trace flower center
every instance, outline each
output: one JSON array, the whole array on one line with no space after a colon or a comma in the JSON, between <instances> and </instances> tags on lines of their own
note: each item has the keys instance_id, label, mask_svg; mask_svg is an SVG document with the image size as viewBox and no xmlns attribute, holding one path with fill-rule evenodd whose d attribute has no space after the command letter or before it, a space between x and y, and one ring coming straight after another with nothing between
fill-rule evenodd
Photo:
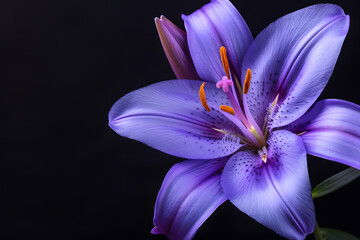
<instances>
[{"instance_id":1,"label":"flower center","mask_svg":"<svg viewBox=\"0 0 360 240\"><path fill-rule=\"evenodd\" d=\"M236 124L245 137L247 142L258 150L264 162L266 162L266 138L251 114L246 101L246 96L250 89L251 77L251 69L248 69L245 77L244 84L242 89L235 75L232 75L229 67L229 63L226 52L226 49L223 45L220 49L221 59L224 71L227 76L223 76L221 80L217 82L216 87L221 88L226 94L230 102L231 106L222 105L219 107L225 116ZM203 106L206 110L210 112L210 109L207 103L204 87L206 83L203 83L200 88L199 93L200 99ZM233 79L235 79L235 85L233 80ZM218 131L220 129L214 129Z\"/></svg>"}]
</instances>

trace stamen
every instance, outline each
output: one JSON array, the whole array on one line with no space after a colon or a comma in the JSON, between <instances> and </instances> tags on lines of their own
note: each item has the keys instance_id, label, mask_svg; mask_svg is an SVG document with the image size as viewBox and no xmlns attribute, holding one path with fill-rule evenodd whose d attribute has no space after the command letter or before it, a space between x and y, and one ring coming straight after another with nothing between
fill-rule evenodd
<instances>
[{"instance_id":1,"label":"stamen","mask_svg":"<svg viewBox=\"0 0 360 240\"><path fill-rule=\"evenodd\" d=\"M245 94L247 94L249 90L251 79L251 69L247 69L247 73L246 74L244 83L243 92Z\"/></svg>"},{"instance_id":2,"label":"stamen","mask_svg":"<svg viewBox=\"0 0 360 240\"><path fill-rule=\"evenodd\" d=\"M267 154L264 153L262 156L262 159L265 164L267 161Z\"/></svg>"},{"instance_id":3,"label":"stamen","mask_svg":"<svg viewBox=\"0 0 360 240\"><path fill-rule=\"evenodd\" d=\"M277 103L279 95L278 93L272 104L272 107L274 107Z\"/></svg>"},{"instance_id":4,"label":"stamen","mask_svg":"<svg viewBox=\"0 0 360 240\"><path fill-rule=\"evenodd\" d=\"M269 110L269 114L272 114L273 111L275 106L276 106L278 100L279 94L277 94L276 98L274 100L271 105L271 106Z\"/></svg>"},{"instance_id":5,"label":"stamen","mask_svg":"<svg viewBox=\"0 0 360 240\"><path fill-rule=\"evenodd\" d=\"M260 135L256 129L255 130L254 125L253 127L252 124L250 129L248 129L254 136L259 142L260 143L263 145L265 144L265 140L263 138L265 137L260 136Z\"/></svg>"},{"instance_id":6,"label":"stamen","mask_svg":"<svg viewBox=\"0 0 360 240\"><path fill-rule=\"evenodd\" d=\"M213 128L215 130L224 134L227 134L227 131L221 129Z\"/></svg>"},{"instance_id":7,"label":"stamen","mask_svg":"<svg viewBox=\"0 0 360 240\"><path fill-rule=\"evenodd\" d=\"M223 45L220 49L221 61L222 61L223 67L228 79L230 79L229 66L229 64L226 52L226 49Z\"/></svg>"},{"instance_id":8,"label":"stamen","mask_svg":"<svg viewBox=\"0 0 360 240\"><path fill-rule=\"evenodd\" d=\"M199 94L200 100L204 108L209 112L210 112L210 109L207 103L207 102L204 89L205 81L201 86L199 90Z\"/></svg>"},{"instance_id":9,"label":"stamen","mask_svg":"<svg viewBox=\"0 0 360 240\"><path fill-rule=\"evenodd\" d=\"M267 150L266 146L263 146L261 150L258 150L259 155L264 163L268 162L267 161Z\"/></svg>"},{"instance_id":10,"label":"stamen","mask_svg":"<svg viewBox=\"0 0 360 240\"><path fill-rule=\"evenodd\" d=\"M221 105L219 108L223 111L233 115L235 115L235 112L233 108L225 105Z\"/></svg>"},{"instance_id":11,"label":"stamen","mask_svg":"<svg viewBox=\"0 0 360 240\"><path fill-rule=\"evenodd\" d=\"M296 135L300 136L306 133L308 131L304 131L299 133Z\"/></svg>"}]
</instances>

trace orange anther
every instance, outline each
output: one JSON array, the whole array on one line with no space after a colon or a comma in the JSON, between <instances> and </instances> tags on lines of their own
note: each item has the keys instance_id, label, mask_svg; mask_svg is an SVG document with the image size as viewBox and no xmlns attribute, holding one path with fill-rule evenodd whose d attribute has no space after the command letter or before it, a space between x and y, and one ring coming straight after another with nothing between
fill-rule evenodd
<instances>
[{"instance_id":1,"label":"orange anther","mask_svg":"<svg viewBox=\"0 0 360 240\"><path fill-rule=\"evenodd\" d=\"M225 105L221 105L219 108L223 111L229 113L233 115L235 115L235 112L233 108Z\"/></svg>"},{"instance_id":2,"label":"orange anther","mask_svg":"<svg viewBox=\"0 0 360 240\"><path fill-rule=\"evenodd\" d=\"M229 79L230 79L229 64L229 62L227 56L226 49L223 45L220 49L221 60L223 65L224 70L228 78Z\"/></svg>"},{"instance_id":3,"label":"orange anther","mask_svg":"<svg viewBox=\"0 0 360 240\"><path fill-rule=\"evenodd\" d=\"M200 100L204 108L209 112L210 112L210 109L207 103L207 102L204 89L205 81L201 86L199 90L199 94Z\"/></svg>"},{"instance_id":4,"label":"orange anther","mask_svg":"<svg viewBox=\"0 0 360 240\"><path fill-rule=\"evenodd\" d=\"M245 78L243 89L243 93L246 94L248 93L251 81L251 69L247 69L247 72Z\"/></svg>"}]
</instances>

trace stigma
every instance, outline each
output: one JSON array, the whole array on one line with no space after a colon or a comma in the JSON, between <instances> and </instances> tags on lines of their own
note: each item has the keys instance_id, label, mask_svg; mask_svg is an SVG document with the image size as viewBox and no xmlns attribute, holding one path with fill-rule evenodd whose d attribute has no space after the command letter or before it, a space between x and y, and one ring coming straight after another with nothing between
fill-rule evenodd
<instances>
[{"instance_id":1,"label":"stigma","mask_svg":"<svg viewBox=\"0 0 360 240\"><path fill-rule=\"evenodd\" d=\"M218 81L216 85L217 88L222 88L225 93L229 91L229 86L233 87L234 83L233 85L233 81L232 81L226 76L224 76L221 81Z\"/></svg>"}]
</instances>

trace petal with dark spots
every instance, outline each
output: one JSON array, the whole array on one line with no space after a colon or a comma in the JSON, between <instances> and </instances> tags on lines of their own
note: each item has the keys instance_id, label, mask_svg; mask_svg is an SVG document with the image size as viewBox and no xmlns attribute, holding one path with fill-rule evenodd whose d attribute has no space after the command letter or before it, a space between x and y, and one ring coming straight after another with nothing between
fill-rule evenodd
<instances>
[{"instance_id":1,"label":"petal with dark spots","mask_svg":"<svg viewBox=\"0 0 360 240\"><path fill-rule=\"evenodd\" d=\"M307 234L313 232L315 225L315 216L314 207L311 195L311 187L307 168L306 153L304 145L300 137L286 130L280 130L272 133L268 141L266 164L258 153L253 151L242 151L232 156L225 166L221 179L221 183L225 194L236 207L260 223L274 231L280 235L289 239L304 239Z\"/></svg>"},{"instance_id":2,"label":"petal with dark spots","mask_svg":"<svg viewBox=\"0 0 360 240\"><path fill-rule=\"evenodd\" d=\"M210 113L202 106L199 96L199 89L202 82L194 80L171 80L154 84L134 91L124 96L114 104L109 113L109 124L112 129L120 135L126 137L140 141L154 148L175 156L193 159L208 159L226 156L238 150L242 145L240 142L233 138L228 138L222 133L214 129L221 129L230 132L239 132L238 127L224 115L218 107L221 105L228 105L230 104L224 92L218 90L215 85L211 83L207 83L205 87L206 95L209 106L213 106Z\"/></svg>"}]
</instances>

